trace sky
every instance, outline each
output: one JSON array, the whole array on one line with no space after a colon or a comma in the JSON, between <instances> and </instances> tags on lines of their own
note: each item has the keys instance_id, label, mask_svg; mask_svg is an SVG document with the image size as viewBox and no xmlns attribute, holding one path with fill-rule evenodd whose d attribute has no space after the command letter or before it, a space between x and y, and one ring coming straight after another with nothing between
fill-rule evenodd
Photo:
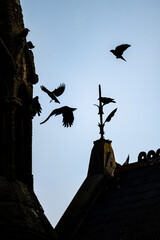
<instances>
[{"instance_id":1,"label":"sky","mask_svg":"<svg viewBox=\"0 0 160 240\"><path fill-rule=\"evenodd\" d=\"M54 228L64 212L85 179L87 174L90 156L94 141L100 138L98 126L99 119L98 110L94 104L98 104L98 85L101 84L102 97L113 97L117 103L112 103L104 107L104 120L113 109L118 108L114 117L105 127L105 138L112 140L112 147L114 151L116 162L123 164L129 153L131 162L137 162L138 154L142 151L157 150L160 146L160 113L159 109L160 97L160 19L160 0L154 0L70 0L21 0L25 27L30 29L26 41L32 41L35 46L33 50L36 70L40 80L34 87L33 97L38 96L42 107L42 112L40 116L35 116L33 120L33 162L34 190L51 224ZM66 105L77 109L74 113L75 119L72 128L63 128L61 116L53 116L44 125L39 124L55 109ZM59 98L60 104L50 101L49 97L39 87L43 85L52 91L63 83L67 86L65 92ZM128 62L116 58L110 51L120 44L130 44L131 46L124 52L123 56Z\"/></svg>"}]
</instances>

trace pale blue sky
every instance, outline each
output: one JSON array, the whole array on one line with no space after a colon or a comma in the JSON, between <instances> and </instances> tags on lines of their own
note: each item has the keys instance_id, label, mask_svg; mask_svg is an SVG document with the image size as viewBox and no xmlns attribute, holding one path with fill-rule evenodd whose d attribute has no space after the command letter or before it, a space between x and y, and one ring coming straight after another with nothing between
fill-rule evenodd
<instances>
[{"instance_id":1,"label":"pale blue sky","mask_svg":"<svg viewBox=\"0 0 160 240\"><path fill-rule=\"evenodd\" d=\"M34 185L35 191L51 224L55 226L83 181L87 174L89 160L93 142L99 138L99 130L97 126L99 119L96 107L92 105L98 103L98 85L101 84L103 96L112 97L116 100L116 104L110 104L104 108L105 118L115 107L119 107L114 118L105 128L105 137L111 139L116 161L122 164L130 153L130 162L136 162L138 154L142 151L157 150L160 146L160 113L159 109L160 97L160 63L159 59L160 53L160 0L154 0L53 0L21 0L25 26L31 30L26 39L31 40L35 46L33 50L35 61L36 71L39 76L39 83L34 86L34 96L38 95L43 109L41 116L36 116L33 121L33 163ZM53 109L65 105L78 108L75 112L75 121L72 128L63 128L60 116L50 118L43 126L39 124ZM54 103L49 103L50 99L40 90L40 85L44 85L52 90L61 83L66 83L65 93L59 98L61 105ZM123 43L131 44L124 54L126 61L118 60L108 51Z\"/></svg>"}]
</instances>

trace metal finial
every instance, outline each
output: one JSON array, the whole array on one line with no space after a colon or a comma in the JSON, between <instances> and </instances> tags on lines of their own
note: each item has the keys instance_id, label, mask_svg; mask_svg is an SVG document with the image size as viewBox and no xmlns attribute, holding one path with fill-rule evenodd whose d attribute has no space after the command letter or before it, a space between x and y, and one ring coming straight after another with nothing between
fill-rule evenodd
<instances>
[{"instance_id":1,"label":"metal finial","mask_svg":"<svg viewBox=\"0 0 160 240\"><path fill-rule=\"evenodd\" d=\"M103 106L101 100L101 86L99 83L99 113L98 113L100 116L100 123L98 125L100 129L101 140L102 139L104 139L104 131L103 116Z\"/></svg>"},{"instance_id":2,"label":"metal finial","mask_svg":"<svg viewBox=\"0 0 160 240\"><path fill-rule=\"evenodd\" d=\"M101 86L99 83L99 96L98 101L99 99L99 105L95 104L94 105L98 107L99 111L98 113L100 116L100 123L99 121L98 125L100 129L100 130L99 134L101 135L101 138L99 139L104 139L104 127L106 122L109 122L114 115L117 110L117 108L112 111L108 116L104 122L103 121L103 106L112 102L113 103L115 103L114 99L110 98L104 97L101 96Z\"/></svg>"}]
</instances>

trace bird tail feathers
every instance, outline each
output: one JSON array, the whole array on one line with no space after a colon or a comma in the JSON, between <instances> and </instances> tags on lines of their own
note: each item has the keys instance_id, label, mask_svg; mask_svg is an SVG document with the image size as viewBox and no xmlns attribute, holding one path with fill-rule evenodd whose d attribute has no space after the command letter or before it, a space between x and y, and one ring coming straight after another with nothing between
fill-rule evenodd
<instances>
[{"instance_id":1,"label":"bird tail feathers","mask_svg":"<svg viewBox=\"0 0 160 240\"><path fill-rule=\"evenodd\" d=\"M120 58L125 61L126 61L123 57L122 55Z\"/></svg>"}]
</instances>

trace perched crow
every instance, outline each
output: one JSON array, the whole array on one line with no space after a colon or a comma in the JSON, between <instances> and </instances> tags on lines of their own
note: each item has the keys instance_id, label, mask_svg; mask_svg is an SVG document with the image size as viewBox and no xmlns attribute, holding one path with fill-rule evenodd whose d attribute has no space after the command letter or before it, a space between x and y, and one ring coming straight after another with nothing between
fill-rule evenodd
<instances>
[{"instance_id":1,"label":"perched crow","mask_svg":"<svg viewBox=\"0 0 160 240\"><path fill-rule=\"evenodd\" d=\"M115 109L109 114L104 123L107 122L109 122L114 115L117 110L117 108Z\"/></svg>"},{"instance_id":2,"label":"perched crow","mask_svg":"<svg viewBox=\"0 0 160 240\"><path fill-rule=\"evenodd\" d=\"M114 99L105 97L102 97L97 99L99 100L104 104L102 105L108 104L112 102L112 103L116 103Z\"/></svg>"},{"instance_id":3,"label":"perched crow","mask_svg":"<svg viewBox=\"0 0 160 240\"><path fill-rule=\"evenodd\" d=\"M26 36L27 36L29 31L31 31L27 28L25 28L20 32L19 37L21 39L26 38Z\"/></svg>"},{"instance_id":4,"label":"perched crow","mask_svg":"<svg viewBox=\"0 0 160 240\"><path fill-rule=\"evenodd\" d=\"M60 86L52 91L50 91L45 87L42 85L41 87L42 91L46 92L52 100L50 102L53 100L58 103L60 103L58 99L56 97L60 96L64 91L65 89L65 84L61 84Z\"/></svg>"},{"instance_id":5,"label":"perched crow","mask_svg":"<svg viewBox=\"0 0 160 240\"><path fill-rule=\"evenodd\" d=\"M29 49L33 49L35 47L31 41L29 41L28 40L27 45Z\"/></svg>"},{"instance_id":6,"label":"perched crow","mask_svg":"<svg viewBox=\"0 0 160 240\"><path fill-rule=\"evenodd\" d=\"M58 108L53 110L50 114L44 121L39 124L41 124L45 123L50 117L54 115L56 116L62 114L63 118L62 123L63 121L63 126L66 127L71 127L73 123L74 119L73 111L74 111L78 108L71 108L67 106L63 106L65 107Z\"/></svg>"},{"instance_id":7,"label":"perched crow","mask_svg":"<svg viewBox=\"0 0 160 240\"><path fill-rule=\"evenodd\" d=\"M129 47L132 45L127 44L123 44L118 46L114 49L116 50L110 50L110 52L111 52L115 55L117 59L120 58L125 61L126 61L122 56L123 52Z\"/></svg>"},{"instance_id":8,"label":"perched crow","mask_svg":"<svg viewBox=\"0 0 160 240\"><path fill-rule=\"evenodd\" d=\"M32 106L33 106L35 110L38 115L39 117L42 109L38 99L40 98L37 96L31 100Z\"/></svg>"}]
</instances>

